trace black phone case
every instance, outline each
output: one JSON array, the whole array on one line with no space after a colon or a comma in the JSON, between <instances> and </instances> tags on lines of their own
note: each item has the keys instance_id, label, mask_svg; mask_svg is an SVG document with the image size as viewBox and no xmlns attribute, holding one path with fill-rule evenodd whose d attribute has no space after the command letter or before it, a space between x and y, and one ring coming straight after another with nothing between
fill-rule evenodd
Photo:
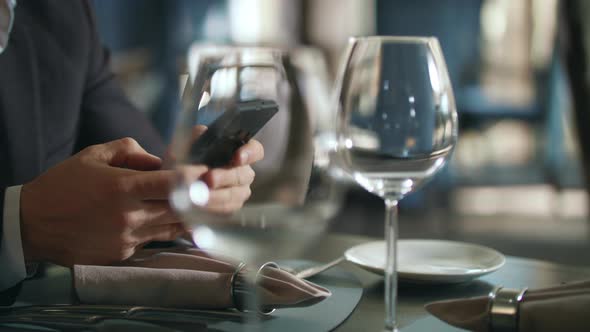
<instances>
[{"instance_id":1,"label":"black phone case","mask_svg":"<svg viewBox=\"0 0 590 332\"><path fill-rule=\"evenodd\" d=\"M210 167L220 167L229 165L236 150L249 141L278 111L278 106L274 101L268 100L249 100L251 101L240 102L236 107L227 110L211 124L206 132L193 143L189 152L189 162L195 164L204 164Z\"/></svg>"}]
</instances>

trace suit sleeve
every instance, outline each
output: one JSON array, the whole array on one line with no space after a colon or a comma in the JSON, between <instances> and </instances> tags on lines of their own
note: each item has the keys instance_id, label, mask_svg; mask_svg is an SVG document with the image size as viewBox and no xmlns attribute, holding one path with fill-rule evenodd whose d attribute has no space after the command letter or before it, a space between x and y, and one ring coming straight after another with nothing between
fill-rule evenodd
<instances>
[{"instance_id":1,"label":"suit sleeve","mask_svg":"<svg viewBox=\"0 0 590 332\"><path fill-rule=\"evenodd\" d=\"M150 122L148 118L132 105L123 92L110 68L110 52L101 45L97 30L94 15L89 3L85 0L84 8L89 37L88 64L84 93L81 107L80 128L78 144L79 149L89 145L102 143L125 137L131 137L137 140L141 146L151 153L162 157L165 150L163 141Z\"/></svg>"},{"instance_id":2,"label":"suit sleeve","mask_svg":"<svg viewBox=\"0 0 590 332\"><path fill-rule=\"evenodd\" d=\"M5 306L13 304L21 288L22 282L17 283L19 284L7 289L0 289L0 306ZM5 192L6 188L0 186L0 242L2 238L3 227L4 223L4 212Z\"/></svg>"}]
</instances>

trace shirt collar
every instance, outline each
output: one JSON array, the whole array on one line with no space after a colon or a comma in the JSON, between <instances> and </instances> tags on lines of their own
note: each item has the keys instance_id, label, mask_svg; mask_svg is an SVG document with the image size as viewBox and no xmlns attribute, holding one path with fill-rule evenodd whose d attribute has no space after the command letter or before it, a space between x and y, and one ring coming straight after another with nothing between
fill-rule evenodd
<instances>
[{"instance_id":1,"label":"shirt collar","mask_svg":"<svg viewBox=\"0 0 590 332\"><path fill-rule=\"evenodd\" d=\"M14 21L14 9L16 5L16 0L0 0L0 55L5 50L7 46Z\"/></svg>"}]
</instances>

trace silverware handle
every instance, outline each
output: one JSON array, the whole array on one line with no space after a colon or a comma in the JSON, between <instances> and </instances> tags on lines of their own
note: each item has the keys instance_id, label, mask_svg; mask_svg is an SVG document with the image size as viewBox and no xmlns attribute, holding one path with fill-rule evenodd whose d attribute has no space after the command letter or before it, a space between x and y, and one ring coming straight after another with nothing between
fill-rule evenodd
<instances>
[{"instance_id":1,"label":"silverware handle","mask_svg":"<svg viewBox=\"0 0 590 332\"><path fill-rule=\"evenodd\" d=\"M296 273L295 276L304 279L320 273L337 265L343 261L346 257L342 256L330 262L323 265L316 266L302 270Z\"/></svg>"}]
</instances>

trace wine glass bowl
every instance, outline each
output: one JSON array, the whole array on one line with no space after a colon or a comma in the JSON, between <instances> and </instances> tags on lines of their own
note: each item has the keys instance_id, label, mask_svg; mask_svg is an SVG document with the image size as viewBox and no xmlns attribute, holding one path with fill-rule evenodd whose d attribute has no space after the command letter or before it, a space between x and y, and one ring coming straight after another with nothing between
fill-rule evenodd
<instances>
[{"instance_id":1,"label":"wine glass bowl","mask_svg":"<svg viewBox=\"0 0 590 332\"><path fill-rule=\"evenodd\" d=\"M171 203L184 223L192 229L193 240L199 247L213 254L220 253L247 264L252 268L259 267L270 261L277 261L298 258L300 253L321 235L330 217L336 213L339 201L329 182L331 178L323 176L323 170L316 161L313 143L314 128L308 98L303 92L298 75L302 72L289 52L272 48L205 45L196 45L189 52L188 77L182 96L182 106L171 146L174 157L174 166L180 170L196 161L192 147L204 136L194 136L196 125L210 126L208 130L231 109L260 99L266 103L252 112L262 112L265 104L278 105L278 110L253 138L259 141L264 148L264 159L252 165L256 175L251 186L251 195L242 208L229 215L210 213L206 208L208 187L198 179L185 178L179 171L178 183L172 188Z\"/></svg>"},{"instance_id":2,"label":"wine glass bowl","mask_svg":"<svg viewBox=\"0 0 590 332\"><path fill-rule=\"evenodd\" d=\"M342 87L339 97L340 112L337 121L337 150L340 166L367 190L381 197L401 197L420 186L444 166L457 139L457 118L452 90L438 41L434 38L390 37L370 37L350 40L349 58L340 83Z\"/></svg>"},{"instance_id":3,"label":"wine glass bowl","mask_svg":"<svg viewBox=\"0 0 590 332\"><path fill-rule=\"evenodd\" d=\"M336 83L337 95L337 105L336 116L330 137L334 140L333 147L330 153L330 165L340 173L352 179L368 191L383 199L386 206L386 241L387 245L385 275L385 301L386 313L385 326L387 330L396 330L395 302L397 291L396 260L397 214L397 201L421 186L443 168L450 157L457 139L457 116L454 98L446 66L438 40L432 37L375 37L350 38L345 60Z\"/></svg>"}]
</instances>

